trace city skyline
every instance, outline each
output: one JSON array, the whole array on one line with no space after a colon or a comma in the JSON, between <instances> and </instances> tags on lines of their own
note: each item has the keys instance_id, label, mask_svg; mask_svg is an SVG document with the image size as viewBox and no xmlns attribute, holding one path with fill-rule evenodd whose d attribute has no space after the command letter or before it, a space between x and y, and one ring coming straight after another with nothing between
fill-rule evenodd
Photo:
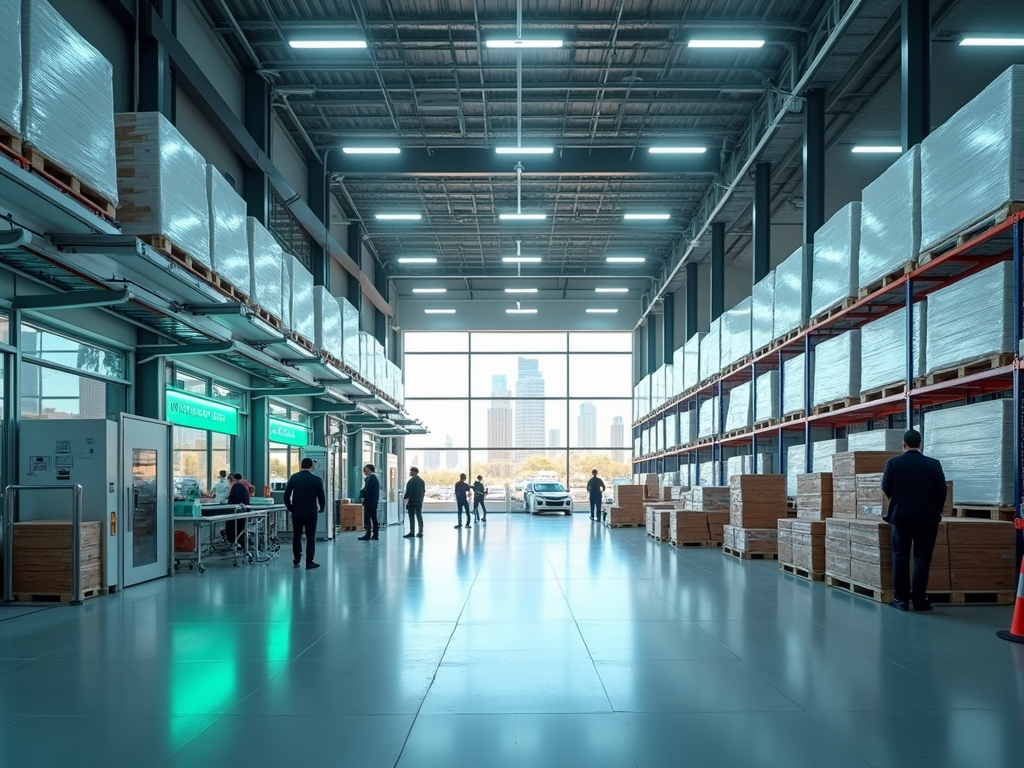
<instances>
[{"instance_id":1,"label":"city skyline","mask_svg":"<svg viewBox=\"0 0 1024 768\"><path fill-rule=\"evenodd\" d=\"M585 447L596 447L597 443L597 408L591 401L585 401L579 405L579 413L577 419L577 445L582 448Z\"/></svg>"},{"instance_id":2,"label":"city skyline","mask_svg":"<svg viewBox=\"0 0 1024 768\"><path fill-rule=\"evenodd\" d=\"M514 414L511 401L511 393L507 387L507 376L503 374L492 375L492 383L491 394L493 398L487 412L487 436L488 446L496 449L513 447L514 433ZM493 450L490 456L492 462L503 463L512 462L512 450Z\"/></svg>"},{"instance_id":3,"label":"city skyline","mask_svg":"<svg viewBox=\"0 0 1024 768\"><path fill-rule=\"evenodd\" d=\"M613 417L611 429L611 445L615 448L621 450L613 450L612 455L613 462L624 463L626 453L624 449L627 447L625 432L625 424L622 416Z\"/></svg>"},{"instance_id":4,"label":"city skyline","mask_svg":"<svg viewBox=\"0 0 1024 768\"><path fill-rule=\"evenodd\" d=\"M545 412L545 403L538 400L517 400L514 407L514 429L516 446L543 446L546 435ZM545 394L545 382L539 366L539 359L519 356L515 389L516 398L543 398ZM515 453L515 461L521 461L531 455L544 452L538 449L517 449Z\"/></svg>"}]
</instances>

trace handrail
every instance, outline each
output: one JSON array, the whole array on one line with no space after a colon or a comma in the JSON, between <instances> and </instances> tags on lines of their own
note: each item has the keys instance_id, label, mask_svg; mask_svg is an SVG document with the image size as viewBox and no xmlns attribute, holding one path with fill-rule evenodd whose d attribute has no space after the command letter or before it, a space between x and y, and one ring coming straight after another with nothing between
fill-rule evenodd
<instances>
[{"instance_id":1,"label":"handrail","mask_svg":"<svg viewBox=\"0 0 1024 768\"><path fill-rule=\"evenodd\" d=\"M15 511L13 501L20 492L26 490L71 490L73 495L72 520L72 598L71 605L82 605L81 572L81 527L83 512L83 490L81 484L69 485L7 485L3 493L4 527L3 553L4 557L4 603L13 603L13 534Z\"/></svg>"}]
</instances>

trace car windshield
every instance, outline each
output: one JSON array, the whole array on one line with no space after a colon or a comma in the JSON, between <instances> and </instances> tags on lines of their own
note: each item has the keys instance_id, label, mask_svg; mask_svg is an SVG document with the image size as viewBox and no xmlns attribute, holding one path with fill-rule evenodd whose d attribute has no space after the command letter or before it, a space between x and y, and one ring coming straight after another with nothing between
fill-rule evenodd
<instances>
[{"instance_id":1,"label":"car windshield","mask_svg":"<svg viewBox=\"0 0 1024 768\"><path fill-rule=\"evenodd\" d=\"M534 486L536 491L541 492L566 492L561 483L538 483Z\"/></svg>"}]
</instances>

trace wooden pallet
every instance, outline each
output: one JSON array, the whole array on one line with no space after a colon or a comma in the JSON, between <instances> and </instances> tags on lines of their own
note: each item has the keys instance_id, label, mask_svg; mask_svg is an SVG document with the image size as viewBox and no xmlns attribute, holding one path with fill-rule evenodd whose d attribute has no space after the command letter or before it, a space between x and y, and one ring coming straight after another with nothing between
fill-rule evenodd
<instances>
[{"instance_id":1,"label":"wooden pallet","mask_svg":"<svg viewBox=\"0 0 1024 768\"><path fill-rule=\"evenodd\" d=\"M0 144L10 150L15 154L22 155L22 142L21 138L0 124Z\"/></svg>"},{"instance_id":2,"label":"wooden pallet","mask_svg":"<svg viewBox=\"0 0 1024 768\"><path fill-rule=\"evenodd\" d=\"M778 556L777 553L767 552L750 552L737 550L730 547L723 546L722 549L724 553L742 560L776 560Z\"/></svg>"},{"instance_id":3,"label":"wooden pallet","mask_svg":"<svg viewBox=\"0 0 1024 768\"><path fill-rule=\"evenodd\" d=\"M702 438L698 438L696 445L699 447L707 446L713 443L715 439L714 437L706 437Z\"/></svg>"},{"instance_id":4,"label":"wooden pallet","mask_svg":"<svg viewBox=\"0 0 1024 768\"><path fill-rule=\"evenodd\" d=\"M1010 202L983 217L928 249L919 257L919 264L924 265L947 252L963 245L1002 223L1010 216L1024 209L1024 202Z\"/></svg>"},{"instance_id":5,"label":"wooden pallet","mask_svg":"<svg viewBox=\"0 0 1024 768\"><path fill-rule=\"evenodd\" d=\"M1013 521L1015 514L1015 508L1012 506L964 505L953 505L953 513L955 517L962 518L969 518L984 519L1004 521Z\"/></svg>"},{"instance_id":6,"label":"wooden pallet","mask_svg":"<svg viewBox=\"0 0 1024 768\"><path fill-rule=\"evenodd\" d=\"M858 294L860 300L884 288L908 274L917 268L917 261L911 260L895 270L859 289Z\"/></svg>"},{"instance_id":7,"label":"wooden pallet","mask_svg":"<svg viewBox=\"0 0 1024 768\"><path fill-rule=\"evenodd\" d=\"M211 269L200 261L194 258L164 235L157 234L155 235L139 235L139 239L151 247L179 264L188 271L208 282L213 283L213 273Z\"/></svg>"},{"instance_id":8,"label":"wooden pallet","mask_svg":"<svg viewBox=\"0 0 1024 768\"><path fill-rule=\"evenodd\" d=\"M928 598L933 605L961 606L966 605L1008 605L1014 603L1017 593L1013 590L945 590L941 591L929 591ZM825 582L829 586L888 605L894 598L894 589L883 589L873 586L861 584L852 580L832 575L826 573Z\"/></svg>"},{"instance_id":9,"label":"wooden pallet","mask_svg":"<svg viewBox=\"0 0 1024 768\"><path fill-rule=\"evenodd\" d=\"M778 337L770 347L773 348L780 346L791 341L801 334L806 329L807 325L801 325L796 328Z\"/></svg>"},{"instance_id":10,"label":"wooden pallet","mask_svg":"<svg viewBox=\"0 0 1024 768\"><path fill-rule=\"evenodd\" d=\"M796 412L789 414L785 415L779 420L781 424L784 424L799 420L803 418L802 412Z\"/></svg>"},{"instance_id":11,"label":"wooden pallet","mask_svg":"<svg viewBox=\"0 0 1024 768\"><path fill-rule=\"evenodd\" d=\"M647 523L616 523L604 522L605 526L611 528L645 528Z\"/></svg>"},{"instance_id":12,"label":"wooden pallet","mask_svg":"<svg viewBox=\"0 0 1024 768\"><path fill-rule=\"evenodd\" d=\"M858 401L863 404L890 397L891 396L903 394L905 391L905 384L901 382L898 384L894 384L874 389L863 393L859 396Z\"/></svg>"},{"instance_id":13,"label":"wooden pallet","mask_svg":"<svg viewBox=\"0 0 1024 768\"><path fill-rule=\"evenodd\" d=\"M731 364L722 370L722 375L728 375L738 370L748 364L752 360L752 355L746 355L738 361Z\"/></svg>"},{"instance_id":14,"label":"wooden pallet","mask_svg":"<svg viewBox=\"0 0 1024 768\"><path fill-rule=\"evenodd\" d=\"M336 526L336 530L344 532L361 530L363 528L360 526Z\"/></svg>"},{"instance_id":15,"label":"wooden pallet","mask_svg":"<svg viewBox=\"0 0 1024 768\"><path fill-rule=\"evenodd\" d=\"M711 548L723 546L722 544L707 540L701 541L684 541L670 540L670 544L674 547L679 548Z\"/></svg>"},{"instance_id":16,"label":"wooden pallet","mask_svg":"<svg viewBox=\"0 0 1024 768\"><path fill-rule=\"evenodd\" d=\"M258 305L253 305L252 308L253 313L262 320L278 330L282 330L282 325L280 319L274 316Z\"/></svg>"},{"instance_id":17,"label":"wooden pallet","mask_svg":"<svg viewBox=\"0 0 1024 768\"><path fill-rule=\"evenodd\" d=\"M859 403L859 398L846 398L815 406L812 409L812 415L819 415L833 412Z\"/></svg>"},{"instance_id":18,"label":"wooden pallet","mask_svg":"<svg viewBox=\"0 0 1024 768\"><path fill-rule=\"evenodd\" d=\"M33 168L87 201L111 219L116 217L116 206L105 198L102 194L86 183L82 182L78 177L66 170L58 163L51 160L32 147L23 146L23 154Z\"/></svg>"},{"instance_id":19,"label":"wooden pallet","mask_svg":"<svg viewBox=\"0 0 1024 768\"><path fill-rule=\"evenodd\" d=\"M992 370L1012 364L1014 357L1013 353L1001 353L988 356L962 364L933 372L918 380L917 387L928 386L949 381L967 376Z\"/></svg>"},{"instance_id":20,"label":"wooden pallet","mask_svg":"<svg viewBox=\"0 0 1024 768\"><path fill-rule=\"evenodd\" d=\"M845 310L850 308L858 299L851 296L843 299L835 305L813 317L810 324L813 326L831 319L836 315Z\"/></svg>"},{"instance_id":21,"label":"wooden pallet","mask_svg":"<svg viewBox=\"0 0 1024 768\"><path fill-rule=\"evenodd\" d=\"M294 332L289 334L289 339L295 343L301 346L311 353L315 353L315 348L312 342Z\"/></svg>"},{"instance_id":22,"label":"wooden pallet","mask_svg":"<svg viewBox=\"0 0 1024 768\"><path fill-rule=\"evenodd\" d=\"M894 594L893 589L883 589L869 585L862 584L845 578L832 575L826 573L825 578L825 582L828 586L848 592L859 596L866 597L877 602L888 603L892 601Z\"/></svg>"},{"instance_id":23,"label":"wooden pallet","mask_svg":"<svg viewBox=\"0 0 1024 768\"><path fill-rule=\"evenodd\" d=\"M744 435L749 434L751 427L745 427L738 429L732 430L722 435L720 439L730 439Z\"/></svg>"},{"instance_id":24,"label":"wooden pallet","mask_svg":"<svg viewBox=\"0 0 1024 768\"><path fill-rule=\"evenodd\" d=\"M754 423L754 430L759 430L778 426L780 423L780 419L769 419Z\"/></svg>"},{"instance_id":25,"label":"wooden pallet","mask_svg":"<svg viewBox=\"0 0 1024 768\"><path fill-rule=\"evenodd\" d=\"M251 302L248 291L243 291L213 271L209 280L211 284L227 297L243 305L249 306Z\"/></svg>"},{"instance_id":26,"label":"wooden pallet","mask_svg":"<svg viewBox=\"0 0 1024 768\"><path fill-rule=\"evenodd\" d=\"M32 602L61 603L66 604L72 602L74 598L70 592L66 593L60 592L14 592L14 599L19 602ZM109 592L106 588L95 587L88 589L82 589L82 598L85 599L105 595Z\"/></svg>"},{"instance_id":27,"label":"wooden pallet","mask_svg":"<svg viewBox=\"0 0 1024 768\"><path fill-rule=\"evenodd\" d=\"M812 571L795 565L784 563L780 561L779 564L780 571L785 572L797 577L805 579L809 581L823 581L825 578L825 571Z\"/></svg>"}]
</instances>

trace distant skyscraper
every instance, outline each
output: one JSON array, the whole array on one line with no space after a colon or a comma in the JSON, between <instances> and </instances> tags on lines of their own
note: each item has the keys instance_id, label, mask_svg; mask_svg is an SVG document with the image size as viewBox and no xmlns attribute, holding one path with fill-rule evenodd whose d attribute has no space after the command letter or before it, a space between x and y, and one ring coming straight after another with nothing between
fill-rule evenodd
<instances>
[{"instance_id":1,"label":"distant skyscraper","mask_svg":"<svg viewBox=\"0 0 1024 768\"><path fill-rule=\"evenodd\" d=\"M549 448L557 448L561 447L561 434L560 429L548 429L548 440L547 444ZM551 458L557 458L561 455L564 459L564 451L556 450L549 450L547 455Z\"/></svg>"},{"instance_id":2,"label":"distant skyscraper","mask_svg":"<svg viewBox=\"0 0 1024 768\"><path fill-rule=\"evenodd\" d=\"M445 464L447 469L453 469L457 467L459 455L457 451L449 450L445 454ZM445 442L445 448L450 448L454 446L453 439L450 435L446 435Z\"/></svg>"},{"instance_id":3,"label":"distant skyscraper","mask_svg":"<svg viewBox=\"0 0 1024 768\"><path fill-rule=\"evenodd\" d=\"M626 448L625 426L622 417L616 416L613 420L611 428L611 444L615 449ZM612 453L612 460L616 463L625 463L626 459L624 450L614 450Z\"/></svg>"},{"instance_id":4,"label":"distant skyscraper","mask_svg":"<svg viewBox=\"0 0 1024 768\"><path fill-rule=\"evenodd\" d=\"M439 469L441 465L441 452L438 450L427 450L424 452L423 467L423 471L430 471Z\"/></svg>"},{"instance_id":5,"label":"distant skyscraper","mask_svg":"<svg viewBox=\"0 0 1024 768\"><path fill-rule=\"evenodd\" d=\"M538 449L544 445L545 433L545 402L541 400L531 400L522 398L543 398L545 394L545 383L539 368L539 360L518 357L518 375L515 385L515 395L517 399L515 406L515 444L517 449L515 453L516 461L521 461L531 455L542 452ZM526 447L536 447L531 451Z\"/></svg>"},{"instance_id":6,"label":"distant skyscraper","mask_svg":"<svg viewBox=\"0 0 1024 768\"><path fill-rule=\"evenodd\" d=\"M597 443L597 410L595 405L590 402L584 402L580 404L578 420L578 446L582 448L591 447L596 447Z\"/></svg>"},{"instance_id":7,"label":"distant skyscraper","mask_svg":"<svg viewBox=\"0 0 1024 768\"><path fill-rule=\"evenodd\" d=\"M511 393L507 388L507 377L503 375L493 375L492 380L492 400L487 412L487 436L488 458L490 463L509 464L512 460L512 450L502 450L513 448L514 433L513 428L514 422L512 405L510 399Z\"/></svg>"}]
</instances>

